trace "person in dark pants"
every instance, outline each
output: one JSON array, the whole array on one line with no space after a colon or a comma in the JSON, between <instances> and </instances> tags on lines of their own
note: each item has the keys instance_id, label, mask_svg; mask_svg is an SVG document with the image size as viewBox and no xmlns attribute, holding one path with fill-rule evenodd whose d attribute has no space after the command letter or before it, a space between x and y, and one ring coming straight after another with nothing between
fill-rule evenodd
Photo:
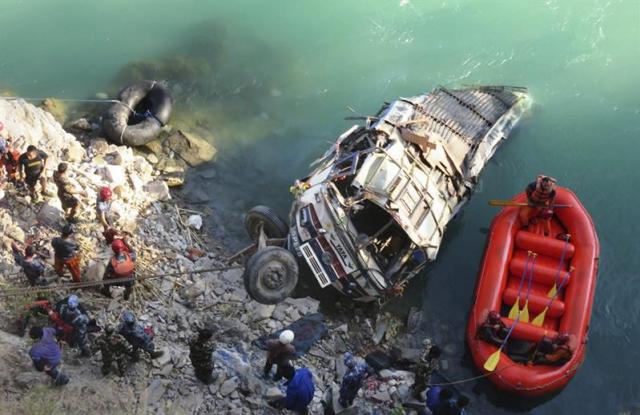
<instances>
[{"instance_id":1,"label":"person in dark pants","mask_svg":"<svg viewBox=\"0 0 640 415\"><path fill-rule=\"evenodd\" d=\"M264 377L268 379L273 365L277 365L276 373L273 380L277 381L280 380L284 375L282 371L293 367L290 361L295 355L295 347L291 344L294 338L294 333L290 330L283 330L280 334L278 339L271 339L267 341L267 356L264 368Z\"/></svg>"},{"instance_id":2,"label":"person in dark pants","mask_svg":"<svg viewBox=\"0 0 640 415\"><path fill-rule=\"evenodd\" d=\"M55 336L56 332L54 328L44 328L35 326L31 328L29 333L30 337L36 341L30 349L29 354L36 370L44 372L53 379L55 385L59 386L67 384L69 380L68 376L60 371L58 367L61 363L61 350L56 340Z\"/></svg>"},{"instance_id":3,"label":"person in dark pants","mask_svg":"<svg viewBox=\"0 0 640 415\"><path fill-rule=\"evenodd\" d=\"M438 369L438 358L440 357L441 351L439 347L434 345L428 348L421 356L414 369L415 381L411 389L415 399L422 400L422 394L427 387L432 372Z\"/></svg>"},{"instance_id":4,"label":"person in dark pants","mask_svg":"<svg viewBox=\"0 0 640 415\"><path fill-rule=\"evenodd\" d=\"M79 247L77 242L70 237L74 234L74 228L68 224L63 227L61 237L57 237L53 238L51 244L54 250L54 256L55 258L54 267L58 276L62 277L66 266L72 276L74 282L81 282L80 268Z\"/></svg>"},{"instance_id":5,"label":"person in dark pants","mask_svg":"<svg viewBox=\"0 0 640 415\"><path fill-rule=\"evenodd\" d=\"M139 360L139 350L141 349L148 353L152 359L158 358L164 354L163 351L155 351L155 346L153 342L153 334L147 333L141 325L137 323L134 314L130 311L124 311L121 324L117 332L122 335L132 347L132 358L134 362Z\"/></svg>"},{"instance_id":6,"label":"person in dark pants","mask_svg":"<svg viewBox=\"0 0 640 415\"><path fill-rule=\"evenodd\" d=\"M344 353L344 363L347 368L347 370L343 378L339 391L339 404L345 408L352 406L358 392L369 373L369 367L365 364L358 363L351 353Z\"/></svg>"},{"instance_id":7,"label":"person in dark pants","mask_svg":"<svg viewBox=\"0 0 640 415\"><path fill-rule=\"evenodd\" d=\"M556 195L556 179L550 177L545 175L541 175L536 178L536 181L529 183L525 190L527 197L528 205L520 207L519 214L519 219L523 227L527 227L531 223L535 223L539 218L544 220L544 232L545 236L549 236L550 230L550 221L553 215L553 206Z\"/></svg>"},{"instance_id":8,"label":"person in dark pants","mask_svg":"<svg viewBox=\"0 0 640 415\"><path fill-rule=\"evenodd\" d=\"M499 313L495 311L490 311L485 322L479 327L477 334L477 338L500 346L508 334L509 329L501 319Z\"/></svg>"},{"instance_id":9,"label":"person in dark pants","mask_svg":"<svg viewBox=\"0 0 640 415\"><path fill-rule=\"evenodd\" d=\"M37 201L38 197L36 191L36 184L40 181L41 189L41 194L44 196L50 196L46 189L47 182L46 177L43 173L45 172L48 154L32 145L29 145L26 152L21 155L19 159L19 176L21 181L24 181L28 188L33 202Z\"/></svg>"},{"instance_id":10,"label":"person in dark pants","mask_svg":"<svg viewBox=\"0 0 640 415\"><path fill-rule=\"evenodd\" d=\"M89 322L89 318L83 308L79 307L79 299L75 294L68 297L66 304L62 304L60 308L60 316L64 322L72 326L73 328L73 332L71 337L72 341L72 346L76 346L80 349L82 358L91 356L87 335L87 329Z\"/></svg>"},{"instance_id":11,"label":"person in dark pants","mask_svg":"<svg viewBox=\"0 0 640 415\"><path fill-rule=\"evenodd\" d=\"M45 268L43 261L37 257L34 247L30 245L27 245L23 253L15 242L12 242L12 249L15 263L21 267L31 286L43 286L48 284L47 280L44 278Z\"/></svg>"},{"instance_id":12,"label":"person in dark pants","mask_svg":"<svg viewBox=\"0 0 640 415\"><path fill-rule=\"evenodd\" d=\"M65 215L65 219L71 223L76 223L76 217L75 217L79 203L78 199L74 196L77 194L82 194L86 195L86 192L77 190L70 181L67 173L68 169L67 163L59 163L57 170L53 175L53 180L57 187L57 194L60 200Z\"/></svg>"},{"instance_id":13,"label":"person in dark pants","mask_svg":"<svg viewBox=\"0 0 640 415\"><path fill-rule=\"evenodd\" d=\"M113 327L109 325L104 328L104 333L97 341L98 348L100 349L102 357L102 366L101 370L102 374L106 376L110 373L112 366L112 362L115 361L118 369L118 374L122 377L126 373L127 365L127 356L133 356L132 347L121 334L115 333Z\"/></svg>"},{"instance_id":14,"label":"person in dark pants","mask_svg":"<svg viewBox=\"0 0 640 415\"><path fill-rule=\"evenodd\" d=\"M136 253L124 239L114 239L111 245L114 253L107 266L103 277L103 281L113 280L111 279L129 278L135 276L135 269ZM124 286L125 289L123 297L125 301L129 300L133 287L133 281L126 281L124 282L111 283L109 284L105 283L102 288L101 293L107 297L111 297L110 285Z\"/></svg>"},{"instance_id":15,"label":"person in dark pants","mask_svg":"<svg viewBox=\"0 0 640 415\"><path fill-rule=\"evenodd\" d=\"M213 334L211 330L206 328L198 330L198 336L193 339L192 340L189 345L190 351L189 357L193 365L196 377L204 383L208 384L212 382L213 378L212 374L214 366L212 355L215 347L214 339L212 337Z\"/></svg>"},{"instance_id":16,"label":"person in dark pants","mask_svg":"<svg viewBox=\"0 0 640 415\"><path fill-rule=\"evenodd\" d=\"M100 188L96 201L96 216L103 227L103 235L107 244L111 244L116 236L118 235L118 231L112 227L110 215L112 200L112 190L107 186Z\"/></svg>"}]
</instances>

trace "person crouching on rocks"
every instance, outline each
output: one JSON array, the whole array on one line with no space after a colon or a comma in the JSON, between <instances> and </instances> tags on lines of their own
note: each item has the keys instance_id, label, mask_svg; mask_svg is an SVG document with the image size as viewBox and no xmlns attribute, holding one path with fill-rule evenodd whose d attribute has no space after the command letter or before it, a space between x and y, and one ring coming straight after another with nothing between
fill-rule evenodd
<instances>
[{"instance_id":1,"label":"person crouching on rocks","mask_svg":"<svg viewBox=\"0 0 640 415\"><path fill-rule=\"evenodd\" d=\"M165 353L162 351L155 351L155 346L153 342L153 335L146 332L144 328L139 324L136 321L134 314L130 311L125 311L123 314L121 324L117 332L122 335L132 347L132 360L135 362L139 360L139 349L141 349L148 353L152 359L160 357Z\"/></svg>"},{"instance_id":2,"label":"person crouching on rocks","mask_svg":"<svg viewBox=\"0 0 640 415\"><path fill-rule=\"evenodd\" d=\"M81 194L86 196L86 192L84 191L77 190L70 180L67 173L68 169L68 164L63 162L58 165L57 171L53 175L53 180L57 187L57 194L60 200L67 222L74 223L77 221L75 217L79 203L78 199L74 196L77 194Z\"/></svg>"},{"instance_id":3,"label":"person crouching on rocks","mask_svg":"<svg viewBox=\"0 0 640 415\"><path fill-rule=\"evenodd\" d=\"M351 353L348 352L344 354L344 363L347 369L340 386L339 393L339 399L338 401L343 408L347 408L352 406L357 394L365 379L369 374L369 366L358 362Z\"/></svg>"},{"instance_id":4,"label":"person crouching on rocks","mask_svg":"<svg viewBox=\"0 0 640 415\"><path fill-rule=\"evenodd\" d=\"M189 357L193 365L196 377L205 384L210 384L213 380L212 374L214 366L212 354L215 347L214 339L212 337L213 333L210 329L204 328L198 330L198 336L191 340L189 345L190 351Z\"/></svg>"},{"instance_id":5,"label":"person crouching on rocks","mask_svg":"<svg viewBox=\"0 0 640 415\"><path fill-rule=\"evenodd\" d=\"M55 385L59 386L67 384L69 380L68 376L61 372L58 367L61 363L61 350L55 337L56 333L55 329L50 327L44 328L35 326L31 328L29 333L30 337L36 341L30 349L29 354L37 371L43 371L53 379Z\"/></svg>"},{"instance_id":6,"label":"person crouching on rocks","mask_svg":"<svg viewBox=\"0 0 640 415\"><path fill-rule=\"evenodd\" d=\"M294 368L291 362L295 355L295 347L292 343L294 339L294 333L290 330L283 330L280 334L278 339L272 339L268 340L266 345L267 349L267 356L264 368L264 377L268 379L273 365L277 365L274 381L277 381L283 378L286 370Z\"/></svg>"},{"instance_id":7,"label":"person crouching on rocks","mask_svg":"<svg viewBox=\"0 0 640 415\"><path fill-rule=\"evenodd\" d=\"M128 278L134 277L135 273L135 269L136 253L124 239L114 239L111 246L114 253L107 266L103 277L103 281L107 281L115 279ZM125 301L129 300L133 285L133 281L124 281L126 282L104 283L101 293L111 299L110 285L125 286L124 296L123 297Z\"/></svg>"},{"instance_id":8,"label":"person crouching on rocks","mask_svg":"<svg viewBox=\"0 0 640 415\"><path fill-rule=\"evenodd\" d=\"M36 184L40 181L41 189L41 194L44 196L52 196L47 191L46 187L47 183L45 172L48 154L32 145L29 145L26 152L21 155L19 159L19 172L20 180L24 181L28 188L32 199L32 203L37 201L38 197L36 191Z\"/></svg>"},{"instance_id":9,"label":"person crouching on rocks","mask_svg":"<svg viewBox=\"0 0 640 415\"><path fill-rule=\"evenodd\" d=\"M64 274L64 268L66 267L71 274L73 281L77 283L81 281L80 267L79 246L77 242L71 238L75 231L72 225L66 224L62 230L61 237L57 237L53 238L51 244L54 250L54 255L55 259L54 266L56 272L61 278Z\"/></svg>"}]
</instances>

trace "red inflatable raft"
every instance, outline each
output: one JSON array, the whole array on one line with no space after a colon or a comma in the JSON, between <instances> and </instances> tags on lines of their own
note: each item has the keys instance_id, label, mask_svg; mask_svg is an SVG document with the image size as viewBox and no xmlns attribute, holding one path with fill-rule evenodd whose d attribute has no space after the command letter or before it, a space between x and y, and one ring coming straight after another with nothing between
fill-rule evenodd
<instances>
[{"instance_id":1,"label":"red inflatable raft","mask_svg":"<svg viewBox=\"0 0 640 415\"><path fill-rule=\"evenodd\" d=\"M551 221L551 236L544 236L542 221L523 229L518 220L518 207L505 207L493 220L475 292L475 303L472 308L467 330L467 340L475 365L485 373L484 364L499 347L477 338L478 330L490 311L497 311L508 328L515 322L507 317L518 295L518 290L529 250L538 254L533 269L528 305L530 322L519 321L513 330L510 339L536 343L544 336L553 337L559 333L567 333L571 337L568 344L573 353L571 359L561 367L541 364L529 365L514 362L506 353L502 352L496 369L488 377L499 389L525 396L538 396L553 392L565 386L576 372L584 358L585 347L596 283L599 255L599 243L591 217L574 193L568 189L558 187L555 204L571 205L566 208L556 208ZM552 299L548 293L557 280L558 269L562 278L569 274L566 284L558 292L548 309L542 327L531 323L542 312ZM570 234L569 243L556 237L559 233ZM526 202L526 197L524 193L512 199L517 202ZM525 297L523 288L519 305L522 309ZM560 261L564 251L564 261Z\"/></svg>"}]
</instances>

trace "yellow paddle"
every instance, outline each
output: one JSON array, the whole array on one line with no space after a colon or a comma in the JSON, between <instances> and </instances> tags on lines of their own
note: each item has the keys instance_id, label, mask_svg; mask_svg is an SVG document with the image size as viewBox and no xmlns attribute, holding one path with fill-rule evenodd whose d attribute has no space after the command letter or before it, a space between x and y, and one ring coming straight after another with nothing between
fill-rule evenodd
<instances>
[{"instance_id":1,"label":"yellow paddle","mask_svg":"<svg viewBox=\"0 0 640 415\"><path fill-rule=\"evenodd\" d=\"M520 296L524 281L527 269L528 269L529 260L533 252L527 251L527 256L519 285L517 297L512 307L509 312L508 317L514 321L520 312L519 307Z\"/></svg>"},{"instance_id":2,"label":"yellow paddle","mask_svg":"<svg viewBox=\"0 0 640 415\"><path fill-rule=\"evenodd\" d=\"M502 350L506 344L515 327L519 321L519 315L515 320L510 329L507 335L498 350L490 355L490 356L486 361L484 365L484 369L492 373L496 368L496 367L499 362L501 355Z\"/></svg>"},{"instance_id":3,"label":"yellow paddle","mask_svg":"<svg viewBox=\"0 0 640 415\"><path fill-rule=\"evenodd\" d=\"M532 284L534 269L537 253L532 253L533 257L530 268L530 273L528 281L528 286L526 295L525 300L525 304L522 311L521 310L521 315L520 319L524 322L529 322L528 300Z\"/></svg>"},{"instance_id":4,"label":"yellow paddle","mask_svg":"<svg viewBox=\"0 0 640 415\"><path fill-rule=\"evenodd\" d=\"M547 305L543 310L531 323L539 327L543 325L546 313L559 293L566 283L568 281L570 273L576 268L570 267L569 271L566 274L563 280L562 280L558 289L550 300Z\"/></svg>"}]
</instances>

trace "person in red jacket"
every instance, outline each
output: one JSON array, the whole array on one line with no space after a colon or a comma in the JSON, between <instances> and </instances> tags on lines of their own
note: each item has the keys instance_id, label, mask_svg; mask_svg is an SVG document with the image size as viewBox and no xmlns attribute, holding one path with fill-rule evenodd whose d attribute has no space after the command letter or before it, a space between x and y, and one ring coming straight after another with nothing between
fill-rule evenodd
<instances>
[{"instance_id":1,"label":"person in red jacket","mask_svg":"<svg viewBox=\"0 0 640 415\"><path fill-rule=\"evenodd\" d=\"M544 220L544 233L546 237L550 234L550 221L553 215L553 206L556 195L556 179L550 177L545 175L541 175L536 178L536 181L530 183L525 189L528 205L520 207L519 214L519 219L523 227L527 227L530 223L535 224L538 218Z\"/></svg>"},{"instance_id":2,"label":"person in red jacket","mask_svg":"<svg viewBox=\"0 0 640 415\"><path fill-rule=\"evenodd\" d=\"M136 253L124 239L114 239L111 245L114 254L108 264L103 277L103 281L117 279L135 277L135 269ZM124 296L124 300L128 300L132 291L133 281L125 281L127 282L105 283L101 291L103 295L111 298L110 285L125 286Z\"/></svg>"}]
</instances>

